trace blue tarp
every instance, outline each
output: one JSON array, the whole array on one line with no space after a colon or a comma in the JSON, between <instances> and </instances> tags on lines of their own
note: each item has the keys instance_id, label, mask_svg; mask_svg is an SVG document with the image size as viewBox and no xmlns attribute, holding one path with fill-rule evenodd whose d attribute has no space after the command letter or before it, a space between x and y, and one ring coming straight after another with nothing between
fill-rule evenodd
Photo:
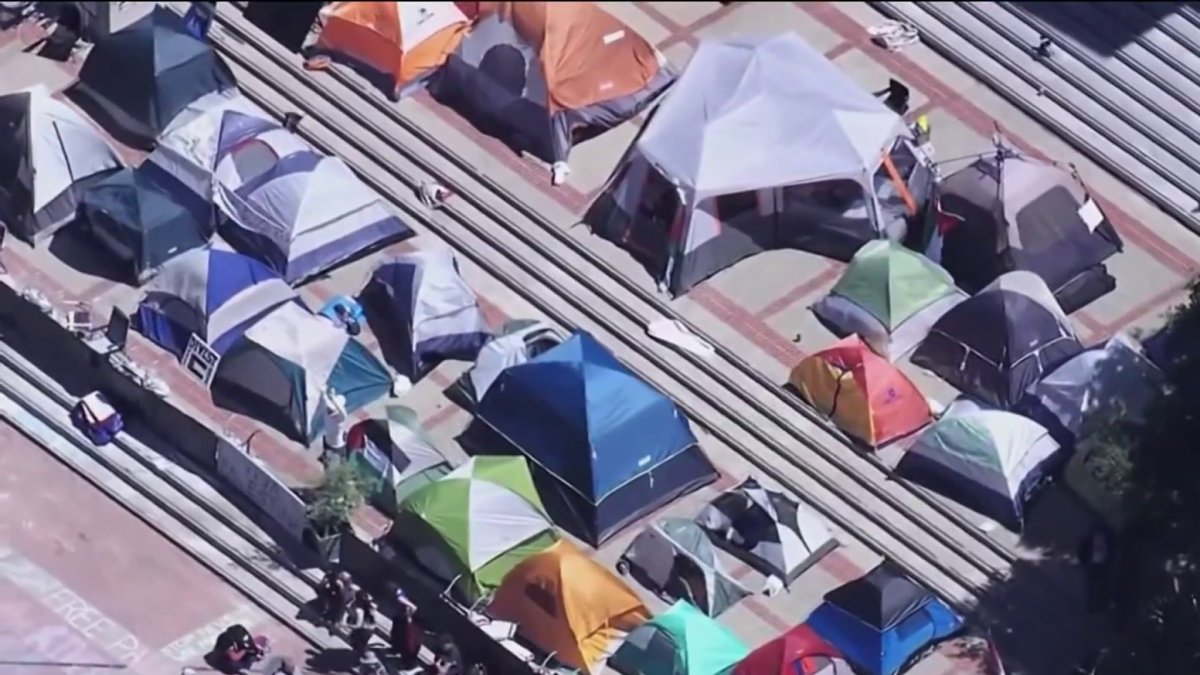
<instances>
[{"instance_id":1,"label":"blue tarp","mask_svg":"<svg viewBox=\"0 0 1200 675\"><path fill-rule=\"evenodd\" d=\"M478 417L517 448L565 489L555 490L577 522L558 523L593 544L600 543L637 518L715 479L717 472L700 449L686 419L674 402L632 373L590 335L579 332L560 345L525 363L504 370L479 404ZM543 499L553 514L555 498L543 488Z\"/></svg>"}]
</instances>

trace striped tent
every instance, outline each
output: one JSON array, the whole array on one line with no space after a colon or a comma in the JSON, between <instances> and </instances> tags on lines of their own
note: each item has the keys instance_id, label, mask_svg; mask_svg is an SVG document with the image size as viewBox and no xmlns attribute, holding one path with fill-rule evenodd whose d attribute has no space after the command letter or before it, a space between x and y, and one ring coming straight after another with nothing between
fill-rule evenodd
<instances>
[{"instance_id":1,"label":"striped tent","mask_svg":"<svg viewBox=\"0 0 1200 675\"><path fill-rule=\"evenodd\" d=\"M473 361L490 336L482 311L474 292L460 275L456 258L449 249L441 249L401 255L377 266L359 299L384 350L395 355L393 361L401 372L415 380L427 373L443 360Z\"/></svg>"},{"instance_id":2,"label":"striped tent","mask_svg":"<svg viewBox=\"0 0 1200 675\"><path fill-rule=\"evenodd\" d=\"M340 159L320 154L294 134L271 122L235 112L226 112L222 121L214 174L215 202L228 218L221 235L242 252L261 260L294 285L365 252L412 235L411 230L387 209L379 195L364 185Z\"/></svg>"},{"instance_id":3,"label":"striped tent","mask_svg":"<svg viewBox=\"0 0 1200 675\"><path fill-rule=\"evenodd\" d=\"M237 253L218 240L212 247L190 251L168 262L146 288L146 293L138 306L135 325L138 330L161 347L181 358L193 334L200 338L219 354L223 353L256 321L278 306L290 302L300 302L298 295L272 271L257 261Z\"/></svg>"}]
</instances>

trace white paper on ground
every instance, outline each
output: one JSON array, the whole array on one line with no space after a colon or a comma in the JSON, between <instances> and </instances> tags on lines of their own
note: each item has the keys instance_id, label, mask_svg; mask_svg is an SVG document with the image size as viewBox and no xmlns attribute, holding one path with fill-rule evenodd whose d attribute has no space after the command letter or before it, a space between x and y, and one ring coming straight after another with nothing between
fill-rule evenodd
<instances>
[{"instance_id":1,"label":"white paper on ground","mask_svg":"<svg viewBox=\"0 0 1200 675\"><path fill-rule=\"evenodd\" d=\"M667 319L659 319L649 323L646 330L648 335L657 340L667 343L704 358L710 358L715 355L715 348L709 343L695 334L677 320Z\"/></svg>"},{"instance_id":2,"label":"white paper on ground","mask_svg":"<svg viewBox=\"0 0 1200 675\"><path fill-rule=\"evenodd\" d=\"M1103 221L1104 217L1095 201L1089 198L1085 202L1077 211L1077 212L1089 230L1093 232Z\"/></svg>"}]
</instances>

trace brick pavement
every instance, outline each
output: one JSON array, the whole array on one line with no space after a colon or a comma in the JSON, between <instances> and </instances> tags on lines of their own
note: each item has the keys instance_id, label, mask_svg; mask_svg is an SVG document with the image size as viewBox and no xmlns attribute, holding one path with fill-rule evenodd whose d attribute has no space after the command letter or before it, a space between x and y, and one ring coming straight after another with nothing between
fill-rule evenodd
<instances>
[{"instance_id":1,"label":"brick pavement","mask_svg":"<svg viewBox=\"0 0 1200 675\"><path fill-rule=\"evenodd\" d=\"M37 662L51 664L35 672L79 673L85 664L94 664L97 672L120 665L135 675L175 673L184 665L200 666L215 627L234 617L252 630L270 636L278 651L304 658L306 644L183 552L58 462L8 424L0 424L0 441L5 449L5 471L0 477L0 497L6 517L0 519L0 660L4 673L34 672Z\"/></svg>"}]
</instances>

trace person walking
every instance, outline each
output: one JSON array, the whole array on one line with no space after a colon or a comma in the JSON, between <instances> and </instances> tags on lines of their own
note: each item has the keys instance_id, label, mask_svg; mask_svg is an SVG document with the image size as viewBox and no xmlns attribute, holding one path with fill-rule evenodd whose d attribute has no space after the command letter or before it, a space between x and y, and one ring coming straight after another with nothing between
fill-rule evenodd
<instances>
[{"instance_id":1,"label":"person walking","mask_svg":"<svg viewBox=\"0 0 1200 675\"><path fill-rule=\"evenodd\" d=\"M329 570L317 588L318 596L321 607L321 617L327 629L332 630L332 628L342 623L353 596L351 577L347 571Z\"/></svg>"}]
</instances>

